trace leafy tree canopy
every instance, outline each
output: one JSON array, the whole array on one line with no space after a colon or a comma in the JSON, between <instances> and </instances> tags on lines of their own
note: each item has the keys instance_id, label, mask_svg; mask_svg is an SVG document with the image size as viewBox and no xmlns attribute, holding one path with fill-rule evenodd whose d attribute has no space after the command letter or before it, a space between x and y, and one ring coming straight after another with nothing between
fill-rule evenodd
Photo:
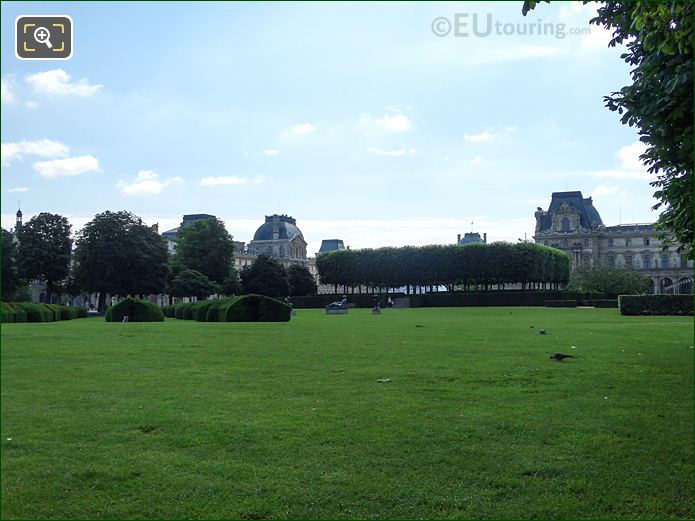
<instances>
[{"instance_id":1,"label":"leafy tree canopy","mask_svg":"<svg viewBox=\"0 0 695 521\"><path fill-rule=\"evenodd\" d=\"M103 309L103 297L105 293L116 294L120 296L155 293L161 293L164 289L168 272L168 252L165 240L151 228L145 225L140 218L127 211L112 212L108 211L95 216L78 234L75 253L76 267L75 276L84 290L99 292L102 296L99 307Z\"/></svg>"},{"instance_id":2,"label":"leafy tree canopy","mask_svg":"<svg viewBox=\"0 0 695 521\"><path fill-rule=\"evenodd\" d=\"M316 294L318 289L316 282L314 278L307 267L296 264L293 264L287 269L288 279L290 290L289 294L293 296L300 296Z\"/></svg>"},{"instance_id":3,"label":"leafy tree canopy","mask_svg":"<svg viewBox=\"0 0 695 521\"><path fill-rule=\"evenodd\" d=\"M41 213L31 219L17 232L19 243L17 254L18 269L25 278L45 280L49 299L56 289L56 283L68 275L72 251L71 226L66 217L60 215L48 213Z\"/></svg>"},{"instance_id":4,"label":"leafy tree canopy","mask_svg":"<svg viewBox=\"0 0 695 521\"><path fill-rule=\"evenodd\" d=\"M222 284L230 274L230 269L233 259L233 242L222 221L216 218L197 220L178 231L175 262L183 269L196 270L218 284Z\"/></svg>"},{"instance_id":5,"label":"leafy tree canopy","mask_svg":"<svg viewBox=\"0 0 695 521\"><path fill-rule=\"evenodd\" d=\"M290 291L286 269L276 260L266 254L261 254L256 257L251 265L243 268L240 273L240 276L245 292L259 294L274 297L284 297L288 295Z\"/></svg>"},{"instance_id":6,"label":"leafy tree canopy","mask_svg":"<svg viewBox=\"0 0 695 521\"><path fill-rule=\"evenodd\" d=\"M8 301L12 300L14 293L25 283L20 279L16 264L16 246L13 234L2 228L2 272L0 281L1 287L2 301Z\"/></svg>"},{"instance_id":7,"label":"leafy tree canopy","mask_svg":"<svg viewBox=\"0 0 695 521\"><path fill-rule=\"evenodd\" d=\"M570 285L570 289L583 292L594 293L624 294L628 295L641 294L647 292L649 285L649 280L633 268L612 267L602 266L594 266L593 268L578 271L572 274Z\"/></svg>"},{"instance_id":8,"label":"leafy tree canopy","mask_svg":"<svg viewBox=\"0 0 695 521\"><path fill-rule=\"evenodd\" d=\"M179 297L190 297L194 296L198 298L206 298L219 291L219 287L207 277L198 271L187 269L182 271L174 277L170 283L169 292L172 296Z\"/></svg>"}]
</instances>

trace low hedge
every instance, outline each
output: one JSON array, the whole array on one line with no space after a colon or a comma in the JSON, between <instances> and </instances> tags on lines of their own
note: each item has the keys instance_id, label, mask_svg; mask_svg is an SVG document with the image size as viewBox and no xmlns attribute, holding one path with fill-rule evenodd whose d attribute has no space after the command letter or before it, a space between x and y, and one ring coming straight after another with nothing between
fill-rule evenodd
<instances>
[{"instance_id":1,"label":"low hedge","mask_svg":"<svg viewBox=\"0 0 695 521\"><path fill-rule=\"evenodd\" d=\"M1 307L2 319L2 323L23 323L27 322L27 315L25 310L21 309L14 304L10 303L5 303L3 302Z\"/></svg>"},{"instance_id":2,"label":"low hedge","mask_svg":"<svg viewBox=\"0 0 695 521\"><path fill-rule=\"evenodd\" d=\"M164 320L164 316L159 308L155 305L148 301L130 298L126 299L115 305L109 307L106 312L105 319L108 322L121 322L124 316L128 316L129 322L160 322Z\"/></svg>"},{"instance_id":3,"label":"low hedge","mask_svg":"<svg viewBox=\"0 0 695 521\"><path fill-rule=\"evenodd\" d=\"M560 307L577 308L577 301L573 299L571 300L547 300L543 303L545 307Z\"/></svg>"},{"instance_id":4,"label":"low hedge","mask_svg":"<svg viewBox=\"0 0 695 521\"><path fill-rule=\"evenodd\" d=\"M2 322L8 323L27 322L51 322L63 320L68 320L87 317L87 309L53 304L36 304L23 302L21 303L2 303Z\"/></svg>"},{"instance_id":5,"label":"low hedge","mask_svg":"<svg viewBox=\"0 0 695 521\"><path fill-rule=\"evenodd\" d=\"M693 295L620 295L618 298L618 305L621 315L693 315Z\"/></svg>"},{"instance_id":6,"label":"low hedge","mask_svg":"<svg viewBox=\"0 0 695 521\"><path fill-rule=\"evenodd\" d=\"M201 322L278 322L289 321L292 308L281 301L265 296L252 294L222 299L201 301L193 303L187 303L176 305L174 311L176 318L187 320L195 320Z\"/></svg>"}]
</instances>

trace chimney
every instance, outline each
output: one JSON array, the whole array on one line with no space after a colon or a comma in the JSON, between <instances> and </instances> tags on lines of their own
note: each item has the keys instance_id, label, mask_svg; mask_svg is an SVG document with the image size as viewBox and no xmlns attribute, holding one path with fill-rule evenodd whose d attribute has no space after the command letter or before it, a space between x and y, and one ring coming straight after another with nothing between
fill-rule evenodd
<instances>
[{"instance_id":1,"label":"chimney","mask_svg":"<svg viewBox=\"0 0 695 521\"><path fill-rule=\"evenodd\" d=\"M457 234L457 244L460 243L461 238L461 234L459 234L461 233Z\"/></svg>"},{"instance_id":2,"label":"chimney","mask_svg":"<svg viewBox=\"0 0 695 521\"><path fill-rule=\"evenodd\" d=\"M484 233L483 236L483 241L486 245L487 241L487 233Z\"/></svg>"}]
</instances>

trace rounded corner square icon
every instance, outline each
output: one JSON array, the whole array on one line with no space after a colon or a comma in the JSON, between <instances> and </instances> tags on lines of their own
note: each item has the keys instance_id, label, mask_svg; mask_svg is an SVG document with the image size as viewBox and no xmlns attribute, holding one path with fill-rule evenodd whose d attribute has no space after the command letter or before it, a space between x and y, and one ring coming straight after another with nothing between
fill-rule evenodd
<instances>
[{"instance_id":1,"label":"rounded corner square icon","mask_svg":"<svg viewBox=\"0 0 695 521\"><path fill-rule=\"evenodd\" d=\"M15 21L15 56L21 60L66 60L71 58L73 53L73 19L68 15L19 15Z\"/></svg>"}]
</instances>

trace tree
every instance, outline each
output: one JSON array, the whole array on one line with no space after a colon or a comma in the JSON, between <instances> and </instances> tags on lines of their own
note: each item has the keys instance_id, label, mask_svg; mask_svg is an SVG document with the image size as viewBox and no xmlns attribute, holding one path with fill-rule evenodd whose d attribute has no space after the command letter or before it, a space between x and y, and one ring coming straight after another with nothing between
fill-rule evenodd
<instances>
[{"instance_id":1,"label":"tree","mask_svg":"<svg viewBox=\"0 0 695 521\"><path fill-rule=\"evenodd\" d=\"M169 294L176 297L189 297L194 296L198 298L206 298L219 291L219 287L207 277L198 271L187 269L177 274L170 283L168 290Z\"/></svg>"},{"instance_id":2,"label":"tree","mask_svg":"<svg viewBox=\"0 0 695 521\"><path fill-rule=\"evenodd\" d=\"M177 240L175 262L183 269L196 270L218 284L222 284L229 275L233 259L233 246L232 237L227 231L222 220L216 219L200 219L179 230Z\"/></svg>"},{"instance_id":3,"label":"tree","mask_svg":"<svg viewBox=\"0 0 695 521\"><path fill-rule=\"evenodd\" d=\"M649 284L649 279L641 274L633 268L598 266L592 268L578 271L573 273L570 285L570 289L583 292L593 293L624 294L631 295L644 293L648 290Z\"/></svg>"},{"instance_id":4,"label":"tree","mask_svg":"<svg viewBox=\"0 0 695 521\"><path fill-rule=\"evenodd\" d=\"M0 281L1 285L1 291L2 301L11 301L15 293L24 283L19 276L16 264L16 246L13 234L2 228L2 272Z\"/></svg>"},{"instance_id":5,"label":"tree","mask_svg":"<svg viewBox=\"0 0 695 521\"><path fill-rule=\"evenodd\" d=\"M46 281L47 296L49 303L56 288L56 283L63 279L68 275L72 251L71 226L64 216L48 213L41 213L31 219L17 232L19 244L17 252L17 259L20 273L27 279L37 279Z\"/></svg>"},{"instance_id":6,"label":"tree","mask_svg":"<svg viewBox=\"0 0 695 521\"><path fill-rule=\"evenodd\" d=\"M241 271L240 276L245 292L259 294L274 297L284 297L288 295L290 289L286 270L280 263L270 256L263 254L259 254L250 266L245 266Z\"/></svg>"},{"instance_id":7,"label":"tree","mask_svg":"<svg viewBox=\"0 0 695 521\"><path fill-rule=\"evenodd\" d=\"M236 269L232 267L228 276L223 282L220 288L220 293L227 296L230 296L243 293L243 288L239 279L239 275Z\"/></svg>"},{"instance_id":8,"label":"tree","mask_svg":"<svg viewBox=\"0 0 695 521\"><path fill-rule=\"evenodd\" d=\"M287 273L290 290L289 295L296 296L300 296L309 295L317 293L318 288L315 280L307 267L296 264L292 264L287 270Z\"/></svg>"},{"instance_id":9,"label":"tree","mask_svg":"<svg viewBox=\"0 0 695 521\"><path fill-rule=\"evenodd\" d=\"M621 57L631 68L632 83L604 98L606 107L621 114L621 123L636 127L647 150L639 157L657 178L649 184L658 189L653 194L658 201L652 208L662 210L657 225L662 231L666 248L672 240L666 232L671 231L684 248L693 256L693 145L693 2L654 2L650 0L634 0L629 2L621 1L606 1L599 6L597 16L589 22L613 31L609 46L625 43L627 50ZM521 10L525 16L538 2L527 0Z\"/></svg>"},{"instance_id":10,"label":"tree","mask_svg":"<svg viewBox=\"0 0 695 521\"><path fill-rule=\"evenodd\" d=\"M104 311L104 298L107 293L122 296L155 293L162 293L166 284L168 269L168 254L166 241L151 228L145 225L140 218L127 211L113 212L107 211L97 215L79 232L76 243L75 258L76 263L75 276L84 290L99 292L99 310Z\"/></svg>"}]
</instances>

